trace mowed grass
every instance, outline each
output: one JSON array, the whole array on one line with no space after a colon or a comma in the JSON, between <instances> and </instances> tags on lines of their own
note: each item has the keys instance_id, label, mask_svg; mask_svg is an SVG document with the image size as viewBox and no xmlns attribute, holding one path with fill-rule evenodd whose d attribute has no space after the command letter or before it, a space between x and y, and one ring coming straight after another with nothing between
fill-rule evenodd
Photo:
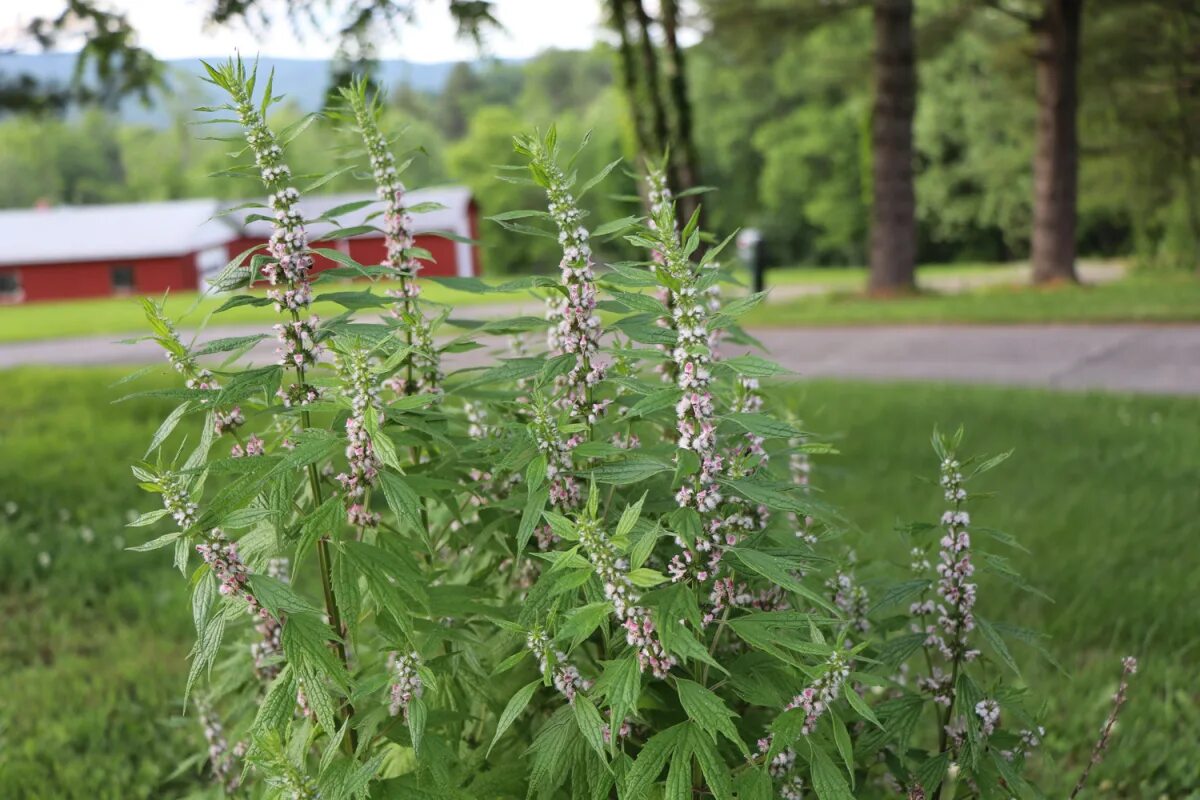
<instances>
[{"instance_id":1,"label":"mowed grass","mask_svg":"<svg viewBox=\"0 0 1200 800\"><path fill-rule=\"evenodd\" d=\"M1013 564L1056 601L1050 603L982 575L978 608L984 616L1046 631L1046 646L1068 674L1060 674L1030 650L1014 649L1034 699L1045 702L1047 744L1038 768L1051 797L1065 795L1107 710L1121 655L1136 654L1143 662L1109 758L1096 772L1091 796L1132 798L1183 797L1200 785L1194 742L1200 723L1200 695L1193 666L1200 661L1200 623L1191 602L1200 586L1195 564L1200 553L1200 400L1075 394L911 384L897 386L818 382L780 389L791 409L842 452L817 458L813 481L849 520L849 532L829 548L854 547L864 563L882 553L885 561L862 571L869 586L904 577L907 557L895 523L936 519L943 505L931 479L938 466L929 446L930 430L966 424L966 451L989 454L1016 448L1010 460L982 478L974 490L995 492L972 506L974 524L1000 528L1018 537L1031 553L1012 552ZM127 465L139 457L168 405L148 400L109 404L131 387L108 388L120 371L36 369L0 372L0 608L0 798L123 798L184 796L203 787L193 765L175 774L177 763L205 746L194 717L179 718L192 634L185 579L168 566L169 555L128 553L121 548L152 534L122 527L129 510L152 508L154 501L135 487Z\"/></svg>"},{"instance_id":2,"label":"mowed grass","mask_svg":"<svg viewBox=\"0 0 1200 800\"><path fill-rule=\"evenodd\" d=\"M860 277L826 294L787 298L783 293L789 284L767 282L780 288L777 297L757 307L743 319L748 326L806 326L956 323L971 324L1063 323L1163 323L1200 321L1200 278L1186 273L1135 274L1108 284L1037 287L1025 286L987 286L953 294L929 291L910 296L880 298L864 296Z\"/></svg>"},{"instance_id":3,"label":"mowed grass","mask_svg":"<svg viewBox=\"0 0 1200 800\"><path fill-rule=\"evenodd\" d=\"M146 323L139 298L135 296L31 303L0 307L0 343L97 335L130 336L145 335ZM195 328L201 325L261 325L264 329L280 320L273 306L240 306L213 315L228 298L221 296L202 296L195 292L172 292L165 295L168 314L183 328ZM526 293L471 293L452 290L426 279L422 284L422 296L430 301L458 306L522 303L537 309L539 301ZM313 311L324 318L345 311L343 306L330 302L320 302L320 296L327 293L371 290L378 295L399 285L388 282L339 281L317 284L314 293L318 301L313 304Z\"/></svg>"},{"instance_id":4,"label":"mowed grass","mask_svg":"<svg viewBox=\"0 0 1200 800\"><path fill-rule=\"evenodd\" d=\"M768 272L768 287L778 291L742 319L747 326L799 326L954 323L973 324L1056 323L1175 323L1200 321L1200 279L1187 273L1137 273L1109 284L1042 287L1018 285L987 285L952 294L931 290L911 296L878 298L864 296L865 270L859 269L791 268ZM120 338L144 335L146 326L137 297L124 297L0 306L0 343L96 335ZM214 315L225 299L193 293L171 293L167 298L167 311L185 329L209 326L252 325L265 328L279 320L273 307L242 306ZM504 311L540 315L543 301L529 292L475 293L453 290L429 281L422 282L425 299L481 311L487 306L505 306ZM957 265L922 267L922 281L969 280L974 276L1019 280L1022 266ZM346 282L319 285L318 293L366 290L370 284ZM343 306L329 302L316 302L312 309L324 318L343 312ZM804 285L821 293L797 297L786 294ZM395 286L378 282L373 289L377 294ZM746 292L743 288L728 288L727 298ZM748 284L747 274L738 276Z\"/></svg>"}]
</instances>

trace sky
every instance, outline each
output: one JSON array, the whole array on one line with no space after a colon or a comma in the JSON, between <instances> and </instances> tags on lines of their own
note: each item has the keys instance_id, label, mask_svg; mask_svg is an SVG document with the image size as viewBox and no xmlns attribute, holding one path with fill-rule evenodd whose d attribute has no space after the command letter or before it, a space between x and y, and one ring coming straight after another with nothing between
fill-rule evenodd
<instances>
[{"instance_id":1,"label":"sky","mask_svg":"<svg viewBox=\"0 0 1200 800\"><path fill-rule=\"evenodd\" d=\"M140 44L161 59L222 56L232 52L281 58L330 58L337 44L309 32L299 39L291 25L283 18L262 35L242 26L205 29L204 15L212 0L108 0L107 6L125 12L140 36ZM505 30L488 34L484 54L501 58L525 58L551 47L562 49L588 49L601 34L600 0L495 0L495 14ZM418 18L414 24L401 30L400 37L379 48L378 57L386 59L403 59L423 63L477 59L481 53L471 41L459 41L445 0L418 0ZM58 15L64 6L63 0L0 0L0 50L21 45L17 32L35 17ZM37 51L25 45L20 50ZM267 0L281 8L278 0Z\"/></svg>"}]
</instances>

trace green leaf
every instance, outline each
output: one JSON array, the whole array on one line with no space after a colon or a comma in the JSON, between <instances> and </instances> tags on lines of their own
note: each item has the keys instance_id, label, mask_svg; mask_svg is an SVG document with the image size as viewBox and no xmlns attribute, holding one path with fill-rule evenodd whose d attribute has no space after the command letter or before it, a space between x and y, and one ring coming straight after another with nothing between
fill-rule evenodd
<instances>
[{"instance_id":1,"label":"green leaf","mask_svg":"<svg viewBox=\"0 0 1200 800\"><path fill-rule=\"evenodd\" d=\"M526 482L530 492L537 490L541 485L546 476L547 468L547 460L544 454L538 454L529 464L526 470Z\"/></svg>"},{"instance_id":2,"label":"green leaf","mask_svg":"<svg viewBox=\"0 0 1200 800\"><path fill-rule=\"evenodd\" d=\"M611 710L613 719L625 719L636 712L641 692L641 672L634 653L629 653L616 660L606 662L594 688L595 692L604 696L608 706Z\"/></svg>"},{"instance_id":3,"label":"green leaf","mask_svg":"<svg viewBox=\"0 0 1200 800\"><path fill-rule=\"evenodd\" d=\"M171 412L162 422L152 438L143 458L147 458L154 450L162 444L192 407L192 401L184 401Z\"/></svg>"},{"instance_id":4,"label":"green leaf","mask_svg":"<svg viewBox=\"0 0 1200 800\"><path fill-rule=\"evenodd\" d=\"M689 729L688 723L680 723L658 733L653 736L646 742L626 775L624 797L637 798L646 797L650 787L656 780L678 745L686 740Z\"/></svg>"},{"instance_id":5,"label":"green leaf","mask_svg":"<svg viewBox=\"0 0 1200 800\"><path fill-rule=\"evenodd\" d=\"M635 457L618 462L610 462L597 466L592 472L592 476L597 483L601 483L617 485L627 485L641 482L657 474L672 469L669 465L659 460L645 457Z\"/></svg>"},{"instance_id":6,"label":"green leaf","mask_svg":"<svg viewBox=\"0 0 1200 800\"><path fill-rule=\"evenodd\" d=\"M946 774L950 761L950 752L942 752L927 759L916 768L916 776L925 792L927 797L937 796L938 790Z\"/></svg>"},{"instance_id":7,"label":"green leaf","mask_svg":"<svg viewBox=\"0 0 1200 800\"><path fill-rule=\"evenodd\" d=\"M773 362L758 356L748 355L734 357L720 361L720 365L741 375L748 377L760 378L771 377L789 372L788 370Z\"/></svg>"},{"instance_id":8,"label":"green leaf","mask_svg":"<svg viewBox=\"0 0 1200 800\"><path fill-rule=\"evenodd\" d=\"M573 709L575 721L584 739L603 760L605 754L604 733L603 734L604 721L592 701L584 693L577 693L571 705Z\"/></svg>"},{"instance_id":9,"label":"green leaf","mask_svg":"<svg viewBox=\"0 0 1200 800\"><path fill-rule=\"evenodd\" d=\"M427 707L422 697L418 696L413 698L406 709L408 725L415 755L420 756L422 743L427 719Z\"/></svg>"},{"instance_id":10,"label":"green leaf","mask_svg":"<svg viewBox=\"0 0 1200 800\"><path fill-rule=\"evenodd\" d=\"M420 514L421 500L405 480L395 473L383 469L379 474L379 482L382 489L387 503L400 522L423 534L424 530Z\"/></svg>"},{"instance_id":11,"label":"green leaf","mask_svg":"<svg viewBox=\"0 0 1200 800\"><path fill-rule=\"evenodd\" d=\"M785 589L800 595L815 604L833 613L838 613L833 605L822 595L810 589L789 571L790 565L785 560L751 549L739 547L730 550L746 568L770 580Z\"/></svg>"},{"instance_id":12,"label":"green leaf","mask_svg":"<svg viewBox=\"0 0 1200 800\"><path fill-rule=\"evenodd\" d=\"M843 693L852 709L863 718L878 727L883 730L883 726L871 709L857 692L856 693L849 683L843 683Z\"/></svg>"},{"instance_id":13,"label":"green leaf","mask_svg":"<svg viewBox=\"0 0 1200 800\"><path fill-rule=\"evenodd\" d=\"M297 689L292 667L285 664L268 689L258 706L258 710L251 728L252 735L256 737L268 731L280 731L292 720L296 702Z\"/></svg>"},{"instance_id":14,"label":"green leaf","mask_svg":"<svg viewBox=\"0 0 1200 800\"><path fill-rule=\"evenodd\" d=\"M753 413L733 413L726 416L725 419L734 422L753 434L766 438L780 438L787 439L803 435L802 433L786 423L778 420L766 414Z\"/></svg>"},{"instance_id":15,"label":"green leaf","mask_svg":"<svg viewBox=\"0 0 1200 800\"><path fill-rule=\"evenodd\" d=\"M127 548L129 550L135 552L147 552L159 549L168 545L174 542L182 536L181 532L176 531L158 537L144 544ZM149 515L142 515L144 516L130 525L149 524L141 521ZM154 519L160 518L165 515L165 511Z\"/></svg>"},{"instance_id":16,"label":"green leaf","mask_svg":"<svg viewBox=\"0 0 1200 800\"><path fill-rule=\"evenodd\" d=\"M226 618L223 614L218 613L213 615L205 626L203 634L197 640L192 650L192 663L185 689L185 699L189 694L196 679L204 672L210 669L218 652L224 634Z\"/></svg>"},{"instance_id":17,"label":"green leaf","mask_svg":"<svg viewBox=\"0 0 1200 800\"><path fill-rule=\"evenodd\" d=\"M829 717L833 730L835 743L846 767L850 783L850 788L854 788L854 759L853 746L849 734L844 723L838 715L830 712Z\"/></svg>"},{"instance_id":18,"label":"green leaf","mask_svg":"<svg viewBox=\"0 0 1200 800\"><path fill-rule=\"evenodd\" d=\"M675 681L677 691L684 710L690 719L710 735L715 742L718 732L737 746L744 755L749 755L749 750L738 734L731 720L735 715L715 693L695 682L680 678Z\"/></svg>"},{"instance_id":19,"label":"green leaf","mask_svg":"<svg viewBox=\"0 0 1200 800\"><path fill-rule=\"evenodd\" d=\"M251 574L248 579L254 595L265 608L277 619L281 619L284 613L299 612L319 613L318 609L308 601L298 595L290 585L269 576L260 574Z\"/></svg>"},{"instance_id":20,"label":"green leaf","mask_svg":"<svg viewBox=\"0 0 1200 800\"><path fill-rule=\"evenodd\" d=\"M854 800L854 796L841 772L834 764L828 754L814 743L810 743L812 755L811 768L813 788L819 800Z\"/></svg>"},{"instance_id":21,"label":"green leaf","mask_svg":"<svg viewBox=\"0 0 1200 800\"><path fill-rule=\"evenodd\" d=\"M718 800L733 800L732 780L729 767L720 756L715 744L701 728L693 723L687 723L688 729L687 741L706 781L708 788Z\"/></svg>"},{"instance_id":22,"label":"green leaf","mask_svg":"<svg viewBox=\"0 0 1200 800\"><path fill-rule=\"evenodd\" d=\"M589 637L613 612L613 605L607 601L602 601L588 604L572 610L565 619L559 629L560 636L566 636L571 638L571 649Z\"/></svg>"},{"instance_id":23,"label":"green leaf","mask_svg":"<svg viewBox=\"0 0 1200 800\"><path fill-rule=\"evenodd\" d=\"M518 528L517 537L517 552L518 556L523 552L537 525L542 516L548 496L548 488L543 487L530 494L524 507Z\"/></svg>"},{"instance_id":24,"label":"green leaf","mask_svg":"<svg viewBox=\"0 0 1200 800\"><path fill-rule=\"evenodd\" d=\"M660 571L642 567L631 571L628 576L631 582L636 586L642 588L648 588L656 586L666 582L667 578Z\"/></svg>"},{"instance_id":25,"label":"green leaf","mask_svg":"<svg viewBox=\"0 0 1200 800\"><path fill-rule=\"evenodd\" d=\"M577 198L582 198L589 190L593 188L606 178L612 171L617 166L624 160L619 158L604 167L599 173L590 179L581 186L577 193Z\"/></svg>"},{"instance_id":26,"label":"green leaf","mask_svg":"<svg viewBox=\"0 0 1200 800\"><path fill-rule=\"evenodd\" d=\"M976 617L980 633L990 646L998 658L1019 677L1020 671L1006 644L991 622L981 617Z\"/></svg>"},{"instance_id":27,"label":"green leaf","mask_svg":"<svg viewBox=\"0 0 1200 800\"><path fill-rule=\"evenodd\" d=\"M630 551L630 564L633 569L639 569L650 556L661 533L661 528L657 526L653 527L646 526L646 530L638 537Z\"/></svg>"},{"instance_id":28,"label":"green leaf","mask_svg":"<svg viewBox=\"0 0 1200 800\"><path fill-rule=\"evenodd\" d=\"M542 679L533 681L519 689L510 699L501 715L495 732L486 754L488 756L499 739L515 721L526 707L538 687L542 684Z\"/></svg>"}]
</instances>

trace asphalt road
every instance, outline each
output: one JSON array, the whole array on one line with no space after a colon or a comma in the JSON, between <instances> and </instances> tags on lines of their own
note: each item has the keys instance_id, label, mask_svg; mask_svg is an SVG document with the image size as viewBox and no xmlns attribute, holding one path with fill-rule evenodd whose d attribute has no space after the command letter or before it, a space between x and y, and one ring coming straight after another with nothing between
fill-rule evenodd
<instances>
[{"instance_id":1,"label":"asphalt road","mask_svg":"<svg viewBox=\"0 0 1200 800\"><path fill-rule=\"evenodd\" d=\"M751 330L779 362L802 378L847 378L865 380L913 380L975 383L1073 390L1109 390L1156 394L1200 394L1200 325L1025 325L979 326L922 325L767 329ZM164 357L154 343L120 344L111 336L0 344L0 368L28 365L135 365L157 362ZM482 349L452 356L446 365L451 368L480 365L494 357L494 351ZM201 335L200 340L264 332L261 326L211 328ZM265 364L273 359L274 341L266 341L251 354L254 361Z\"/></svg>"}]
</instances>

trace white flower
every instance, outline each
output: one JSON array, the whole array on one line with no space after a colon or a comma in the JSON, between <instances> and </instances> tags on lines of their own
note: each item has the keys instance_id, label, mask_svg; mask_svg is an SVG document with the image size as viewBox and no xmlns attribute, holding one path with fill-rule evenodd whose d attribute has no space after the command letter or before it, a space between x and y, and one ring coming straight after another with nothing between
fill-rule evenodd
<instances>
[{"instance_id":1,"label":"white flower","mask_svg":"<svg viewBox=\"0 0 1200 800\"><path fill-rule=\"evenodd\" d=\"M41 551L37 556L37 562L42 568L46 569L50 567L52 559L49 553L45 551Z\"/></svg>"}]
</instances>

